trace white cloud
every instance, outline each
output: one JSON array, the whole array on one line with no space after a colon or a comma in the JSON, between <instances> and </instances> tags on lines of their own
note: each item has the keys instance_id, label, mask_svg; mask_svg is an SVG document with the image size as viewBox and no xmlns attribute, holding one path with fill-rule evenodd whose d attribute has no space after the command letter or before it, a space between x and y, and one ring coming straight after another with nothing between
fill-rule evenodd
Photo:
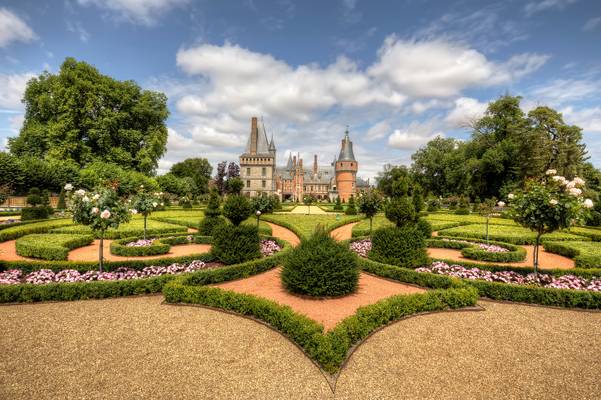
<instances>
[{"instance_id":1,"label":"white cloud","mask_svg":"<svg viewBox=\"0 0 601 400\"><path fill-rule=\"evenodd\" d=\"M0 48L8 46L10 43L18 41L25 42L31 41L37 38L36 34L34 32L27 24L24 20L12 12L5 8L0 8Z\"/></svg>"},{"instance_id":2,"label":"white cloud","mask_svg":"<svg viewBox=\"0 0 601 400\"><path fill-rule=\"evenodd\" d=\"M585 24L582 29L585 31L591 31L596 29L596 28L601 26L601 17L593 17L595 18L590 18Z\"/></svg>"},{"instance_id":3,"label":"white cloud","mask_svg":"<svg viewBox=\"0 0 601 400\"><path fill-rule=\"evenodd\" d=\"M582 128L585 132L594 133L601 133L601 107L584 108L577 110L570 106L560 110L564 117L564 118L568 123L576 125Z\"/></svg>"},{"instance_id":4,"label":"white cloud","mask_svg":"<svg viewBox=\"0 0 601 400\"><path fill-rule=\"evenodd\" d=\"M548 84L535 87L531 91L531 96L539 100L545 101L554 104L563 104L570 101L575 101L597 96L601 90L601 80L585 79L555 79Z\"/></svg>"},{"instance_id":5,"label":"white cloud","mask_svg":"<svg viewBox=\"0 0 601 400\"><path fill-rule=\"evenodd\" d=\"M477 99L465 97L456 98L454 108L450 111L445 120L451 127L466 127L473 121L482 117L488 105L487 103L480 103Z\"/></svg>"},{"instance_id":6,"label":"white cloud","mask_svg":"<svg viewBox=\"0 0 601 400\"><path fill-rule=\"evenodd\" d=\"M540 1L534 1L530 2L525 5L524 10L527 16L530 16L539 12L550 10L562 10L567 6L576 2L578 0L542 0Z\"/></svg>"},{"instance_id":7,"label":"white cloud","mask_svg":"<svg viewBox=\"0 0 601 400\"><path fill-rule=\"evenodd\" d=\"M391 127L387 120L383 120L372 126L367 132L365 136L366 140L371 141L379 139L384 137L390 133Z\"/></svg>"},{"instance_id":8,"label":"white cloud","mask_svg":"<svg viewBox=\"0 0 601 400\"><path fill-rule=\"evenodd\" d=\"M89 40L90 36L89 32L82 26L80 22L74 22L68 21L66 22L67 30L70 32L77 34L80 40L81 41L85 43Z\"/></svg>"},{"instance_id":9,"label":"white cloud","mask_svg":"<svg viewBox=\"0 0 601 400\"><path fill-rule=\"evenodd\" d=\"M24 115L22 114L18 114L9 118L9 124L11 129L16 133L18 133L22 127L24 120Z\"/></svg>"},{"instance_id":10,"label":"white cloud","mask_svg":"<svg viewBox=\"0 0 601 400\"><path fill-rule=\"evenodd\" d=\"M27 82L36 75L31 73L15 74L4 74L0 73L0 108L6 108L12 110L21 110L23 107L21 100L23 96Z\"/></svg>"},{"instance_id":11,"label":"white cloud","mask_svg":"<svg viewBox=\"0 0 601 400\"><path fill-rule=\"evenodd\" d=\"M471 87L496 85L510 82L536 70L544 64L548 57L536 54L523 54L514 56L504 63L498 64L488 60L483 54L464 45L441 40L425 41L403 41L394 36L389 36L379 51L379 61L371 66L368 71L370 75L388 83L396 90L411 97L448 97L457 95L463 90Z\"/></svg>"},{"instance_id":12,"label":"white cloud","mask_svg":"<svg viewBox=\"0 0 601 400\"><path fill-rule=\"evenodd\" d=\"M407 150L414 150L425 144L429 141L439 136L444 138L444 134L440 131L434 129L435 121L429 121L424 123L416 122L414 121L406 127L401 129L397 129L388 137L388 145L398 149Z\"/></svg>"},{"instance_id":13,"label":"white cloud","mask_svg":"<svg viewBox=\"0 0 601 400\"><path fill-rule=\"evenodd\" d=\"M138 24L149 26L154 25L161 16L173 8L187 4L190 0L77 0L80 5L87 6L93 5L99 8L105 9L115 14L119 19Z\"/></svg>"}]
</instances>

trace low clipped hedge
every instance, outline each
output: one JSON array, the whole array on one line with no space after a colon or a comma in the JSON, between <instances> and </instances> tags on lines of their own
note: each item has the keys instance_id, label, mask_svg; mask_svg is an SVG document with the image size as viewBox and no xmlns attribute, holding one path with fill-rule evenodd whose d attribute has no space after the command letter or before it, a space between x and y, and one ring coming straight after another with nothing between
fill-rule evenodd
<instances>
[{"instance_id":1,"label":"low clipped hedge","mask_svg":"<svg viewBox=\"0 0 601 400\"><path fill-rule=\"evenodd\" d=\"M41 206L29 207L23 208L21 212L21 221L39 220L48 219L53 213L53 209L48 206L39 205Z\"/></svg>"},{"instance_id":2,"label":"low clipped hedge","mask_svg":"<svg viewBox=\"0 0 601 400\"><path fill-rule=\"evenodd\" d=\"M593 240L593 241L600 242L601 240L601 228L591 227L573 227L568 230L568 232L575 234L584 236L589 238Z\"/></svg>"},{"instance_id":3,"label":"low clipped hedge","mask_svg":"<svg viewBox=\"0 0 601 400\"><path fill-rule=\"evenodd\" d=\"M47 260L67 260L69 251L79 247L83 247L92 243L94 238L90 235L54 234L30 234L16 240L15 245L17 254L23 257L29 257Z\"/></svg>"},{"instance_id":4,"label":"low clipped hedge","mask_svg":"<svg viewBox=\"0 0 601 400\"><path fill-rule=\"evenodd\" d=\"M113 239L113 240L138 236L142 236L144 232L142 225L134 226L130 223L128 224L122 224L118 229L109 229L105 231L104 239ZM151 224L147 231L147 237L166 234L186 233L187 229L183 226L178 226L172 224L168 225L164 222L165 226L153 228ZM73 225L64 227L52 229L51 233L61 233L84 234L92 234L91 230L88 226L78 225ZM137 220L134 220L136 224L138 224ZM153 222L151 219L149 222Z\"/></svg>"},{"instance_id":5,"label":"low clipped hedge","mask_svg":"<svg viewBox=\"0 0 601 400\"><path fill-rule=\"evenodd\" d=\"M157 239L147 246L127 246L128 243L138 240L137 238L125 238L127 239L116 240L110 243L110 252L115 255L128 257L141 256L149 256L165 254L170 251L171 245L162 241L162 239Z\"/></svg>"},{"instance_id":6,"label":"low clipped hedge","mask_svg":"<svg viewBox=\"0 0 601 400\"><path fill-rule=\"evenodd\" d=\"M377 229L372 235L372 247L368 258L384 263L396 265L404 267L414 267L427 264L429 260L427 255L426 246L426 240L423 236L423 232L414 224L400 227L392 226Z\"/></svg>"},{"instance_id":7,"label":"low clipped hedge","mask_svg":"<svg viewBox=\"0 0 601 400\"><path fill-rule=\"evenodd\" d=\"M583 268L587 269L592 268L601 268L601 244L597 242L575 242L547 242L543 243L545 250L549 252L559 254L574 259L577 268Z\"/></svg>"},{"instance_id":8,"label":"low clipped hedge","mask_svg":"<svg viewBox=\"0 0 601 400\"><path fill-rule=\"evenodd\" d=\"M477 294L475 290L466 286L456 288L432 290L422 294L392 296L372 305L359 308L356 314L345 319L329 332L325 333L322 325L300 314L294 312L291 308L266 299L202 285L215 282L206 280L206 273L200 281L196 272L187 276L183 276L168 283L163 290L166 302L196 304L218 308L259 319L268 324L296 343L327 372L334 373L339 369L355 345L376 330L388 324L412 314L472 306L477 302Z\"/></svg>"},{"instance_id":9,"label":"low clipped hedge","mask_svg":"<svg viewBox=\"0 0 601 400\"><path fill-rule=\"evenodd\" d=\"M29 221L16 224L4 229L0 230L0 242L16 239L23 236L31 234L46 233L53 229L61 227L65 227L73 224L70 219L52 219L38 222Z\"/></svg>"},{"instance_id":10,"label":"low clipped hedge","mask_svg":"<svg viewBox=\"0 0 601 400\"><path fill-rule=\"evenodd\" d=\"M243 224L236 226L229 224L218 226L213 232L213 240L211 252L217 259L226 264L234 264L249 261L257 258L261 256L260 249L260 239L257 227Z\"/></svg>"},{"instance_id":11,"label":"low clipped hedge","mask_svg":"<svg viewBox=\"0 0 601 400\"><path fill-rule=\"evenodd\" d=\"M486 243L485 241L472 238L448 237L438 237L427 240L428 247L437 248L445 248L461 250L462 255L467 258L475 260L493 262L520 262L525 260L527 255L526 250L522 247L508 243L493 241L489 241L488 244L500 246L510 250L507 252L489 252L479 248L477 245L473 245L468 243L458 242L458 240L468 241L474 243Z\"/></svg>"},{"instance_id":12,"label":"low clipped hedge","mask_svg":"<svg viewBox=\"0 0 601 400\"><path fill-rule=\"evenodd\" d=\"M531 245L535 244L536 238L536 234L528 229L523 227L506 225L499 225L489 224L489 239L491 240L519 245ZM454 237L467 238L486 239L486 227L482 224L471 224L442 230L438 230L440 235ZM550 241L566 241L570 240L587 241L591 239L581 235L562 231L553 232L553 233L542 235L541 242Z\"/></svg>"}]
</instances>

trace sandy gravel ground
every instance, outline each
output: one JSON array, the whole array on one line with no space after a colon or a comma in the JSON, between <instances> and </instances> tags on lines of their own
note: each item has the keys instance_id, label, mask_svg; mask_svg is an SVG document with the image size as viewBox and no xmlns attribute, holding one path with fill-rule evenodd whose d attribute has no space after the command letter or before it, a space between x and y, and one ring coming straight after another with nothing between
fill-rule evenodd
<instances>
[{"instance_id":1,"label":"sandy gravel ground","mask_svg":"<svg viewBox=\"0 0 601 400\"><path fill-rule=\"evenodd\" d=\"M294 345L272 330L247 319L202 308L162 305L162 296L153 296L0 307L0 398L5 399L246 399L460 399L597 399L601 389L601 345L601 314L487 302L481 302L487 311L434 314L406 319L375 334L356 350L338 379L334 396L321 373Z\"/></svg>"},{"instance_id":2,"label":"sandy gravel ground","mask_svg":"<svg viewBox=\"0 0 601 400\"><path fill-rule=\"evenodd\" d=\"M302 205L298 205L300 206L297 206L288 213L293 214L327 214L327 212L326 212L317 206L310 206L309 210L309 206Z\"/></svg>"},{"instance_id":3,"label":"sandy gravel ground","mask_svg":"<svg viewBox=\"0 0 601 400\"><path fill-rule=\"evenodd\" d=\"M560 255L547 252L544 249L540 248L539 253L539 265L541 269L567 269L574 268L575 266L574 260ZM430 257L437 258L451 259L459 261L467 261L475 263L485 263L463 257L460 250L436 248L429 248L428 253ZM533 260L534 246L521 246L526 249L527 253L526 261L520 262L502 263L498 262L494 263L499 265L518 266L533 267Z\"/></svg>"},{"instance_id":4,"label":"sandy gravel ground","mask_svg":"<svg viewBox=\"0 0 601 400\"><path fill-rule=\"evenodd\" d=\"M276 268L266 272L244 279L222 283L213 286L241 293L250 294L273 300L280 304L288 305L297 312L306 316L324 325L325 330L332 329L337 323L354 314L359 307L375 303L380 300L394 295L426 292L424 289L387 280L363 273L360 274L358 288L355 293L342 297L330 299L314 299L292 295L284 289L280 276L281 268Z\"/></svg>"},{"instance_id":5,"label":"sandy gravel ground","mask_svg":"<svg viewBox=\"0 0 601 400\"><path fill-rule=\"evenodd\" d=\"M290 230L279 225L273 223L267 222L267 223L272 229L272 236L276 237L282 240L288 241L292 246L296 246L300 243L300 239L295 233Z\"/></svg>"},{"instance_id":6,"label":"sandy gravel ground","mask_svg":"<svg viewBox=\"0 0 601 400\"><path fill-rule=\"evenodd\" d=\"M354 222L356 223L350 223L342 226L335 229L330 232L330 236L335 239L339 241L347 240L352 238L352 228L359 222Z\"/></svg>"}]
</instances>

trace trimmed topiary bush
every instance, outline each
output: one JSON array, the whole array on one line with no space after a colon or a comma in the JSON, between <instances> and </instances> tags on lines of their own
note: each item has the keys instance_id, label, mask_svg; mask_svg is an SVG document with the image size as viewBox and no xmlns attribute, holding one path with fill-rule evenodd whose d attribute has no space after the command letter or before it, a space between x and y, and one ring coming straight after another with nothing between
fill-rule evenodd
<instances>
[{"instance_id":1,"label":"trimmed topiary bush","mask_svg":"<svg viewBox=\"0 0 601 400\"><path fill-rule=\"evenodd\" d=\"M405 226L403 225L411 224L416 221L417 216L413 205L406 196L393 198L388 204L385 209L385 216L398 227Z\"/></svg>"},{"instance_id":2,"label":"trimmed topiary bush","mask_svg":"<svg viewBox=\"0 0 601 400\"><path fill-rule=\"evenodd\" d=\"M339 296L354 292L357 286L359 274L357 256L350 251L346 245L337 242L329 236L328 232L323 227L318 226L310 238L302 241L300 245L295 248L285 260L281 277L284 285L291 292L304 295L315 296Z\"/></svg>"},{"instance_id":3,"label":"trimmed topiary bush","mask_svg":"<svg viewBox=\"0 0 601 400\"><path fill-rule=\"evenodd\" d=\"M433 229L432 230L432 225L427 220L423 218L419 218L416 224L418 231L420 231L424 238L427 239L431 238Z\"/></svg>"},{"instance_id":4,"label":"trimmed topiary bush","mask_svg":"<svg viewBox=\"0 0 601 400\"><path fill-rule=\"evenodd\" d=\"M245 197L241 195L229 195L224 203L223 210L223 215L231 221L235 226L239 225L253 214L253 210L250 201Z\"/></svg>"},{"instance_id":5,"label":"trimmed topiary bush","mask_svg":"<svg viewBox=\"0 0 601 400\"><path fill-rule=\"evenodd\" d=\"M376 230L372 236L372 249L369 254L369 258L375 261L409 268L413 268L418 266L427 264L429 261L426 248L426 241L421 230L415 224L409 224L401 227L387 227Z\"/></svg>"},{"instance_id":6,"label":"trimmed topiary bush","mask_svg":"<svg viewBox=\"0 0 601 400\"><path fill-rule=\"evenodd\" d=\"M41 205L40 206L28 207L22 209L21 214L21 221L26 221L39 220L48 219L53 209L47 206Z\"/></svg>"},{"instance_id":7,"label":"trimmed topiary bush","mask_svg":"<svg viewBox=\"0 0 601 400\"><path fill-rule=\"evenodd\" d=\"M215 228L213 232L212 254L223 263L228 264L234 264L249 261L260 257L260 240L258 231L256 226L247 224L237 225L224 224Z\"/></svg>"},{"instance_id":8,"label":"trimmed topiary bush","mask_svg":"<svg viewBox=\"0 0 601 400\"><path fill-rule=\"evenodd\" d=\"M345 215L357 215L357 209L355 204L355 200L353 195L351 195L351 197L349 199L348 204L345 210Z\"/></svg>"}]
</instances>

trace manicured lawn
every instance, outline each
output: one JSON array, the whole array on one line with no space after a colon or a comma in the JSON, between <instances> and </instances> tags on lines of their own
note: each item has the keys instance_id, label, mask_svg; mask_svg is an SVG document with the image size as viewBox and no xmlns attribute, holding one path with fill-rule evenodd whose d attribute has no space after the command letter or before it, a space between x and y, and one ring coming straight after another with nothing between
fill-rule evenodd
<instances>
[{"instance_id":1,"label":"manicured lawn","mask_svg":"<svg viewBox=\"0 0 601 400\"><path fill-rule=\"evenodd\" d=\"M25 223L0 230L0 242L17 239L18 238L29 234L40 233L45 233L54 228L65 227L73 224L70 219L54 219L46 221L31 223Z\"/></svg>"},{"instance_id":2,"label":"manicured lawn","mask_svg":"<svg viewBox=\"0 0 601 400\"><path fill-rule=\"evenodd\" d=\"M448 213L440 213L431 213L426 217L430 222L439 220L446 221L460 222L478 224L486 224L486 218L477 214L463 215L459 215ZM489 224L499 225L518 226L514 221L509 219L493 217L489 219Z\"/></svg>"},{"instance_id":3,"label":"manicured lawn","mask_svg":"<svg viewBox=\"0 0 601 400\"><path fill-rule=\"evenodd\" d=\"M536 234L528 229L520 226L496 225L489 225L489 238L492 240L506 242L516 244L533 244L536 238ZM486 226L482 224L473 224L440 230L439 235L485 239L486 237ZM556 241L571 240L583 241L588 239L586 237L564 232L555 232L543 236L542 240L554 240Z\"/></svg>"},{"instance_id":4,"label":"manicured lawn","mask_svg":"<svg viewBox=\"0 0 601 400\"><path fill-rule=\"evenodd\" d=\"M204 218L204 213L198 209L193 212L188 212L188 215L181 211L167 211L154 213L149 217L155 220L196 229L198 229L200 221ZM272 231L271 227L265 221L260 221L259 229L262 234L271 235ZM242 223L245 224L249 224L256 225L256 217L252 216Z\"/></svg>"},{"instance_id":5,"label":"manicured lawn","mask_svg":"<svg viewBox=\"0 0 601 400\"><path fill-rule=\"evenodd\" d=\"M581 241L562 241L560 242L547 242L543 245L547 251L563 255L574 259L576 263L576 267L585 268L601 268L601 242Z\"/></svg>"},{"instance_id":6,"label":"manicured lawn","mask_svg":"<svg viewBox=\"0 0 601 400\"><path fill-rule=\"evenodd\" d=\"M317 225L320 224L328 229L345 222L350 222L362 216L354 216L338 215L340 216L323 214L319 215L286 214L285 214L273 214L269 215L261 216L262 219L282 224L284 226L288 225L300 235L308 238L314 231Z\"/></svg>"},{"instance_id":7,"label":"manicured lawn","mask_svg":"<svg viewBox=\"0 0 601 400\"><path fill-rule=\"evenodd\" d=\"M111 229L107 230L105 237L110 239L130 237L139 236L143 234L143 219L140 217L131 220L129 223L121 224L117 230ZM148 234L172 233L179 232L186 232L187 230L185 226L177 225L169 223L148 219L147 224L147 230ZM89 227L80 225L73 225L61 228L53 229L52 232L60 233L83 234L91 234L92 232Z\"/></svg>"},{"instance_id":8,"label":"manicured lawn","mask_svg":"<svg viewBox=\"0 0 601 400\"><path fill-rule=\"evenodd\" d=\"M569 232L580 235L584 236L589 237L594 241L600 242L601 240L601 228L589 227L573 227L569 229Z\"/></svg>"},{"instance_id":9,"label":"manicured lawn","mask_svg":"<svg viewBox=\"0 0 601 400\"><path fill-rule=\"evenodd\" d=\"M25 257L31 257L49 260L66 260L70 250L90 244L93 240L92 235L68 234L30 234L16 240L16 250L19 255Z\"/></svg>"}]
</instances>

